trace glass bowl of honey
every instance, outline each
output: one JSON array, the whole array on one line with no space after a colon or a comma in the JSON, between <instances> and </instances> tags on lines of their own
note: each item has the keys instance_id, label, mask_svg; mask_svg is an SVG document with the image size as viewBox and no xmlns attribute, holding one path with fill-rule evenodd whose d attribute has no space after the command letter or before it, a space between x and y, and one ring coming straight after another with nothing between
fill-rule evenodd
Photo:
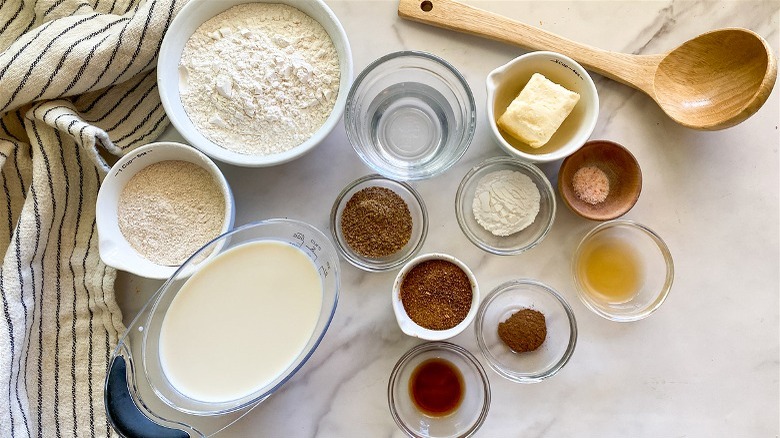
<instances>
[{"instance_id":1,"label":"glass bowl of honey","mask_svg":"<svg viewBox=\"0 0 780 438\"><path fill-rule=\"evenodd\" d=\"M674 271L672 256L665 242L650 228L630 220L613 220L601 224L595 227L585 235L574 254L572 268L579 298L593 312L609 320L620 322L631 322L646 318L660 307L667 297L673 283Z\"/></svg>"},{"instance_id":2,"label":"glass bowl of honey","mask_svg":"<svg viewBox=\"0 0 780 438\"><path fill-rule=\"evenodd\" d=\"M415 346L399 359L391 374L388 386L388 400L391 414L399 428L409 436L422 438L445 437L470 437L483 425L489 409L491 398L490 386L486 372L475 357L463 347L447 342L429 342Z\"/></svg>"}]
</instances>

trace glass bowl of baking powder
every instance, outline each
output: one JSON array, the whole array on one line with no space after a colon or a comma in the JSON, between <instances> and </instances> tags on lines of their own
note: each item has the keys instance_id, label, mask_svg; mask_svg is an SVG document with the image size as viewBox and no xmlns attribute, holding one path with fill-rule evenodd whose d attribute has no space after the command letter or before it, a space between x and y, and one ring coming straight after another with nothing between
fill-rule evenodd
<instances>
[{"instance_id":1,"label":"glass bowl of baking powder","mask_svg":"<svg viewBox=\"0 0 780 438\"><path fill-rule=\"evenodd\" d=\"M542 241L551 229L556 214L556 201L554 191L549 181L542 171L534 165L511 157L494 157L486 160L474 167L464 176L457 191L455 207L458 224L468 239L477 246L487 252L498 255L512 255L519 254L536 246Z\"/></svg>"}]
</instances>

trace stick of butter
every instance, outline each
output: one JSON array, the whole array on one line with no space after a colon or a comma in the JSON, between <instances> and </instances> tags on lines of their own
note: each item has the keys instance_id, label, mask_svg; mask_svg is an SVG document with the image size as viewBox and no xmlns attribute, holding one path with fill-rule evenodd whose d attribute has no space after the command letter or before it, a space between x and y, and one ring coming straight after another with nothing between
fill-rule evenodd
<instances>
[{"instance_id":1,"label":"stick of butter","mask_svg":"<svg viewBox=\"0 0 780 438\"><path fill-rule=\"evenodd\" d=\"M519 94L511 103L504 114L498 120L498 126L515 138L526 143L532 147L539 148L547 143L573 109L580 97L577 93L571 91L549 80L541 74L535 73Z\"/></svg>"}]
</instances>

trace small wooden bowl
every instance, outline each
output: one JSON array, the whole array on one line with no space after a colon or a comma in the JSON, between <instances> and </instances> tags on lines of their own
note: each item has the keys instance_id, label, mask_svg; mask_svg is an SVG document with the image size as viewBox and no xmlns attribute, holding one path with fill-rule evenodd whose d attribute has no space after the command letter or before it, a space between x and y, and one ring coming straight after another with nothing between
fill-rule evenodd
<instances>
[{"instance_id":1,"label":"small wooden bowl","mask_svg":"<svg viewBox=\"0 0 780 438\"><path fill-rule=\"evenodd\" d=\"M584 146L564 160L558 173L558 190L564 202L571 211L587 219L598 221L604 221L614 219L621 216L630 210L636 203L640 194L642 185L642 178L640 166L634 156L624 147L614 142L603 140L588 141ZM607 175L609 182L609 193L603 202L596 204L590 204L580 199L575 193L573 185L573 176L581 167L594 166L599 168Z\"/></svg>"}]
</instances>

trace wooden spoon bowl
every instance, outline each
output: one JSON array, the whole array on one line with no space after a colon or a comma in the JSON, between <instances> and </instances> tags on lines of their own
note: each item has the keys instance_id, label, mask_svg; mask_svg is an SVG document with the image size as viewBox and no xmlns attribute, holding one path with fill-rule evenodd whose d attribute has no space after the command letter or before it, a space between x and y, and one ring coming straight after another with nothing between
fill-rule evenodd
<instances>
[{"instance_id":1,"label":"wooden spoon bowl","mask_svg":"<svg viewBox=\"0 0 780 438\"><path fill-rule=\"evenodd\" d=\"M558 190L564 202L571 211L584 218L596 221L604 221L614 219L623 215L633 207L637 201L641 192L642 182L642 176L640 167L633 154L624 147L614 142L603 140L595 140L588 142L579 150L565 159L562 164L558 176ZM574 175L579 169L588 166L597 167L607 175L609 182L609 193L604 201L596 204L591 204L579 198L574 191L573 180Z\"/></svg>"},{"instance_id":2,"label":"wooden spoon bowl","mask_svg":"<svg viewBox=\"0 0 780 438\"><path fill-rule=\"evenodd\" d=\"M573 41L520 22L452 0L399 0L398 15L404 18L513 44L530 49L556 51L577 61L587 69L642 91L652 98L670 118L686 127L703 130L717 130L734 126L754 114L767 100L776 81L777 71L776 57L764 39L748 29L726 28L699 35L666 54L638 55L610 52Z\"/></svg>"},{"instance_id":3,"label":"wooden spoon bowl","mask_svg":"<svg viewBox=\"0 0 780 438\"><path fill-rule=\"evenodd\" d=\"M776 62L765 42L760 36L746 29L721 29L706 33L686 42L670 52L659 62L654 78L652 91L646 90L672 119L685 126L702 129L718 129L732 126L756 112L770 92L775 81Z\"/></svg>"}]
</instances>

